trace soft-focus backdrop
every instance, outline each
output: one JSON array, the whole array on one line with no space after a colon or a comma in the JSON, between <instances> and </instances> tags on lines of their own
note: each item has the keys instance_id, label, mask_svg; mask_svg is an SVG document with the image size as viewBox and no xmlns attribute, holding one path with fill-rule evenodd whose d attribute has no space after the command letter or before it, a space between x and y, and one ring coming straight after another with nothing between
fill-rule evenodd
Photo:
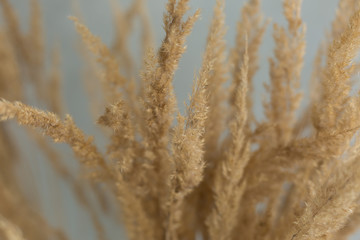
<instances>
[{"instance_id":1,"label":"soft-focus backdrop","mask_svg":"<svg viewBox=\"0 0 360 240\"><path fill-rule=\"evenodd\" d=\"M42 6L47 48L50 49L56 45L61 49L63 84L62 88L67 112L71 114L79 127L83 129L89 135L99 135L89 110L89 103L83 83L81 72L83 68L78 48L79 39L72 22L67 17L73 15L80 15L91 31L102 38L105 43L110 44L113 36L114 28L110 2L106 0L80 0L76 1L66 0L40 0ZM55 182L57 178L53 178L47 167L37 168L38 165L44 164L43 156L32 148L36 146L24 138L22 154L38 159L27 164L29 173L33 180L32 189L27 190L42 199L40 208L54 226L63 226L71 239L96 239L90 223L64 184ZM188 39L188 49L181 61L174 82L176 94L181 111L183 111L183 102L187 101L188 95L191 91L194 75L199 69L205 42L215 0L191 0L192 11L201 8L201 18L195 25L194 30ZM325 37L335 13L338 0L303 0L302 16L307 26L307 44L305 62L302 77L302 87L306 101L313 59L319 45ZM272 36L272 24L270 24L265 35L264 41L260 51L260 69L255 78L255 90L254 95L255 113L259 120L263 118L262 108L261 104L266 95L262 84L268 81L268 59L272 54L273 43ZM158 47L164 34L162 30L162 15L166 0L148 0L148 10L154 35L155 43ZM239 18L240 10L245 0L227 0L225 10L228 29L226 39L229 46L233 46L235 35L236 22ZM284 24L285 20L282 14L281 0L263 0L262 7L265 17L276 23ZM11 0L22 22L27 22L29 0ZM114 225L110 219L105 218L107 230L119 239L125 239L122 227ZM131 39L131 50L135 56L139 56L140 36L136 30ZM68 157L67 161L72 161L73 157L68 148L60 146ZM132 0L115 0L125 9ZM104 145L102 139L98 137L97 144ZM353 239L360 239L360 234L353 237ZM140 57L136 57L136 61L141 61Z\"/></svg>"}]
</instances>

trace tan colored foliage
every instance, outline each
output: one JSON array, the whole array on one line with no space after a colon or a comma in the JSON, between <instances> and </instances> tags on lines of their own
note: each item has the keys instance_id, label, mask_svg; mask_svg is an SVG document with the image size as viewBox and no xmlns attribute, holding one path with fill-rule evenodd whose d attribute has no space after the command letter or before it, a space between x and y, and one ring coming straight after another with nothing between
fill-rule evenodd
<instances>
[{"instance_id":1,"label":"tan colored foliage","mask_svg":"<svg viewBox=\"0 0 360 240\"><path fill-rule=\"evenodd\" d=\"M283 8L287 26L274 25L274 55L270 60L270 83L265 86L270 97L264 102L265 120L256 119L252 104L255 75L259 67L258 51L268 23L261 13L261 0L248 0L241 11L234 47L229 52L225 39L225 0L217 0L204 51L202 65L195 77L191 95L183 115L178 111L173 85L173 79L181 58L186 50L186 40L200 14L199 9L189 14L189 0L168 0L163 20L165 34L159 49L154 49L144 0L134 0L128 9L122 9L113 1L115 29L114 44L109 48L77 18L70 17L90 54L84 57L93 78L100 80L104 97L99 104L92 98L94 106L106 105L101 116L97 116L97 124L102 126L109 140L104 151L76 125L69 115L62 119L64 108L61 93L60 49L54 51L47 67L40 6L36 0L32 0L28 34L22 33L15 11L7 0L0 0L5 26L0 32L0 121L15 120L18 124L26 126L26 133L38 145L59 179L66 183L76 199L86 212L98 239L115 239L104 226L104 217L125 225L128 238L134 240L170 240L195 239L198 234L208 240L255 239L270 240L345 239L357 229L360 223L360 137L360 95L351 93L355 86L351 81L359 67L356 59L360 45L360 12L357 0L341 0L328 40L322 44L316 57L311 81L314 88L309 106L299 114L298 109L302 98L300 83L306 45L305 38L306 29L301 17L301 0L283 0ZM0 238L10 240L26 240L69 239L63 232L50 224L22 186L21 178L15 173L22 160L16 150L21 147L12 128L6 123L0 124ZM48 142L48 138L69 145L78 160L87 181L81 181L65 162L61 152ZM143 63L137 65L127 46L135 19L141 22ZM51 112L39 110L29 105L40 104ZM27 86L32 89L35 100L26 90ZM47 86L54 90L50 95L46 90Z\"/></svg>"}]
</instances>

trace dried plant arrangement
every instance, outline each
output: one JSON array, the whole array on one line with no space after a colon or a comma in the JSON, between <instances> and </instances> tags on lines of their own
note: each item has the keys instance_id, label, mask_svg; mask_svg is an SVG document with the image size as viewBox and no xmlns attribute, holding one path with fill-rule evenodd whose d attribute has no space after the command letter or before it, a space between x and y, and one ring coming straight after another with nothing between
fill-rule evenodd
<instances>
[{"instance_id":1,"label":"dried plant arrangement","mask_svg":"<svg viewBox=\"0 0 360 240\"><path fill-rule=\"evenodd\" d=\"M41 12L38 0L31 0L29 32L23 32L15 11L8 0L0 0L4 25L0 30L0 121L0 239L15 240L26 240L70 239L63 228L53 226L35 207L37 203L31 202L16 172L18 162L27 161L19 156L17 149L22 148L7 121L14 120L25 127L26 134L35 142L46 157L54 172L66 185L85 211L99 240L119 239L106 230L104 218L110 215L117 215L112 220L125 225L128 240L168 240L193 239L228 240L232 239L251 240L335 240L346 239L360 227L360 131L360 95L352 93L355 87L353 80L358 72L360 64L355 61L360 47L360 8L358 0L341 0L329 36L319 49L313 65L310 102L301 112L299 108L302 98L300 83L306 45L305 38L306 28L301 16L301 0L283 0L283 13L287 22L285 27L274 24L273 38L275 43L273 56L270 60L269 84L265 85L269 97L263 102L265 119L259 120L254 116L252 99L254 76L259 67L258 51L269 22L264 17L261 11L261 0L249 0L244 4L236 29L235 47L230 49L224 39L226 32L224 8L225 0L216 0L201 66L194 79L193 88L184 115L178 109L172 82L180 60L186 49L186 40L201 12L190 10L188 0L168 0L163 18L164 37L159 48L154 50L145 0L133 0L129 8L124 11L114 3L115 35L113 46L107 46L85 26L79 18L70 16L85 48L82 53L90 75L86 88L97 95L102 88L101 97L90 99L94 109L102 108L102 114L95 120L109 140L106 149L102 149L74 123L70 115L63 116L64 108L60 90L62 76L59 65L61 52L55 48L50 61L46 60ZM135 19L141 22L143 63L140 72L128 48L128 41ZM80 173L75 173L65 164L63 155L48 138L70 146L81 167ZM79 181L77 175L85 175L85 181ZM34 104L47 110L30 107Z\"/></svg>"}]
</instances>

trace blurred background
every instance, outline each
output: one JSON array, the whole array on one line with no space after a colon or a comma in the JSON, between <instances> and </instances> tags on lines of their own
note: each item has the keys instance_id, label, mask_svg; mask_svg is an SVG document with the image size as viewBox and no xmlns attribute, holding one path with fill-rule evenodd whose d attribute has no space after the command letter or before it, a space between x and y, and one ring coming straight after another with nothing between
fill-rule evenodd
<instances>
[{"instance_id":1,"label":"blurred background","mask_svg":"<svg viewBox=\"0 0 360 240\"><path fill-rule=\"evenodd\" d=\"M88 97L83 82L83 66L78 47L79 37L75 30L73 22L68 19L69 15L80 16L89 29L103 40L106 44L110 45L114 36L114 20L110 0L79 0L75 1L67 0L40 0L44 22L44 27L48 52L55 46L59 47L61 52L62 86L63 98L65 102L66 112L73 116L76 123L88 135L94 135L98 145L104 146L104 141L95 125L96 119L92 117ZM44 160L44 156L36 150L36 145L27 137L20 132L18 133L22 140L21 155L31 156L27 158L35 159L23 166L32 181L28 190L41 203L39 209L54 226L63 227L71 239L96 239L92 226L86 214L73 197L71 193L64 184L58 183ZM184 112L184 103L190 94L194 76L199 70L215 0L192 0L190 12L194 12L196 8L201 8L201 17L187 41L187 50L182 59L174 80L174 84L180 110ZM307 28L307 43L305 61L302 77L301 87L305 97L304 104L308 93L313 60L318 47L329 29L337 7L338 0L303 0L302 16ZM260 121L263 117L261 102L266 96L262 83L269 81L269 69L268 58L272 56L274 43L272 39L272 24L270 24L266 32L260 52L260 68L255 77L255 90L254 94L255 114ZM148 0L147 10L150 17L155 46L159 46L164 35L162 27L162 17L166 0ZM230 48L234 45L236 24L240 17L240 9L246 0L227 0L225 11L228 29L226 40ZM274 23L285 24L285 20L282 14L281 0L263 0L262 7L265 18L269 18ZM29 18L29 0L10 0L16 11L25 29ZM130 50L135 57L135 62L141 63L142 59L140 53L141 39L138 22L129 42ZM106 228L112 239L126 239L122 227L114 224L111 218L104 218ZM72 152L65 146L60 146L61 151L65 153L66 161L74 162ZM125 10L130 4L132 0L115 0ZM360 239L359 234L351 239ZM75 163L72 168L77 168Z\"/></svg>"}]
</instances>

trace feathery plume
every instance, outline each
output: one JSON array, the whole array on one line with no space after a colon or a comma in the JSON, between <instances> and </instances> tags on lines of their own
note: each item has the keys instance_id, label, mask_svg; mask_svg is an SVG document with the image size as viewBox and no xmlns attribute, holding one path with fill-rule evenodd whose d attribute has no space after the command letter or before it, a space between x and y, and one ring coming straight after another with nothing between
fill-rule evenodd
<instances>
[{"instance_id":1,"label":"feathery plume","mask_svg":"<svg viewBox=\"0 0 360 240\"><path fill-rule=\"evenodd\" d=\"M244 170L249 160L249 140L245 129L248 117L246 100L247 100L248 85L249 57L247 51L247 41L245 44L245 52L239 74L242 74L236 78L240 80L237 86L237 91L233 93L236 95L232 96L234 100L233 110L234 117L230 123L230 135L229 148L226 150L223 161L219 162L216 169L213 183L214 201L214 206L208 217L207 222L210 239L229 239L236 224L242 195L245 187L245 183L242 179ZM226 202L229 204L222 204Z\"/></svg>"},{"instance_id":2,"label":"feathery plume","mask_svg":"<svg viewBox=\"0 0 360 240\"><path fill-rule=\"evenodd\" d=\"M0 228L5 234L7 240L25 240L20 230L20 229L0 215Z\"/></svg>"},{"instance_id":3,"label":"feathery plume","mask_svg":"<svg viewBox=\"0 0 360 240\"><path fill-rule=\"evenodd\" d=\"M233 80L230 92L230 96L234 96L234 92L236 92L237 86L241 80L237 79L237 76L239 76L240 69L245 51L245 40L244 36L247 35L248 41L248 50L249 61L248 84L249 92L247 101L248 117L248 121L251 122L255 121L255 119L252 108L253 108L252 98L251 98L253 90L253 83L254 77L259 67L258 64L258 53L268 22L263 20L263 16L261 10L261 0L249 0L245 4L241 10L241 18L237 24L237 29L235 43L235 47L232 52L231 60L232 68L232 74ZM230 104L235 104L234 99L230 98Z\"/></svg>"},{"instance_id":4,"label":"feathery plume","mask_svg":"<svg viewBox=\"0 0 360 240\"><path fill-rule=\"evenodd\" d=\"M284 14L288 23L288 29L286 30L276 24L274 26L274 34L273 34L276 46L274 51L275 55L275 59L270 59L270 69L271 85L265 85L271 95L271 98L269 104L265 104L266 114L269 121L275 125L276 144L283 146L287 144L291 138L295 115L295 112L299 104L301 95L295 91L299 88L300 75L303 64L303 59L305 51L305 27L302 22L300 14L301 6L301 0L294 1L284 1Z\"/></svg>"},{"instance_id":5,"label":"feathery plume","mask_svg":"<svg viewBox=\"0 0 360 240\"><path fill-rule=\"evenodd\" d=\"M3 100L0 103L0 120L2 121L10 119L15 119L19 124L34 128L38 128L42 130L44 134L52 138L56 142L65 142L71 146L75 154L81 161L84 165L90 168L94 168L100 171L99 173L102 177L109 178L111 175L111 171L109 170L106 162L97 149L92 143L92 138L87 139L80 129L77 128L69 115L63 122L54 114L41 111L18 102L14 102L14 103ZM97 174L94 171L94 178Z\"/></svg>"}]
</instances>

